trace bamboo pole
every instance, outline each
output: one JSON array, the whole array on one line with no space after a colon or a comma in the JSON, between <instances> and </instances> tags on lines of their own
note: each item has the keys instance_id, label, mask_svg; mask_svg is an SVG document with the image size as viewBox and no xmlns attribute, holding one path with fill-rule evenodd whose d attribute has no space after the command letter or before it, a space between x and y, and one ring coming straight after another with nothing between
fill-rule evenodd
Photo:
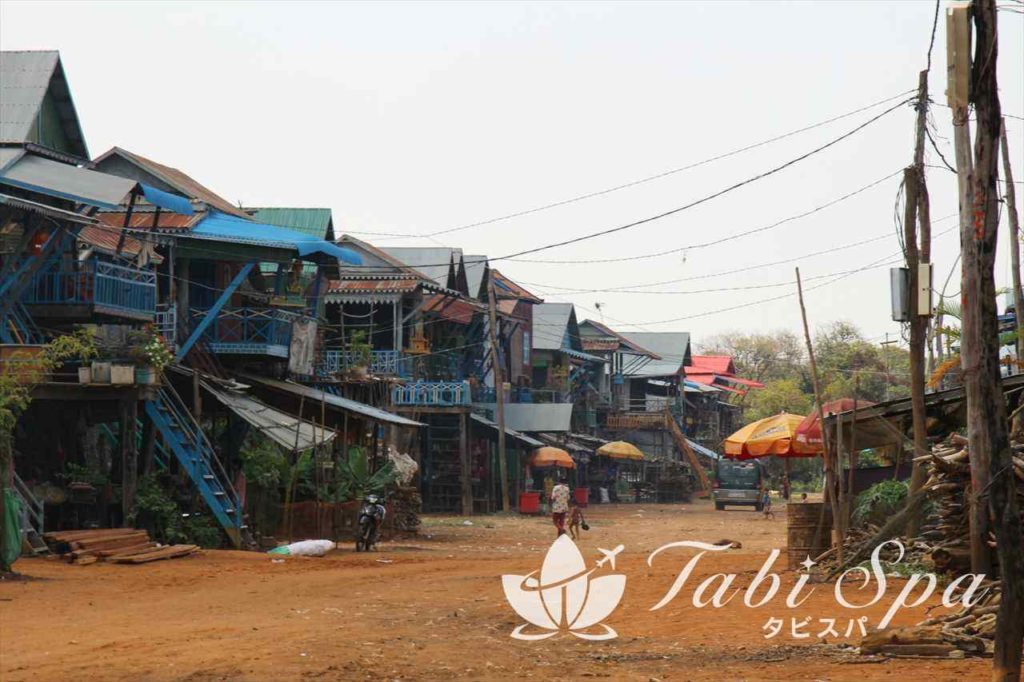
<instances>
[{"instance_id":1,"label":"bamboo pole","mask_svg":"<svg viewBox=\"0 0 1024 682\"><path fill-rule=\"evenodd\" d=\"M1005 123L1003 117L1000 138L1005 187L1005 196L1010 234L1009 247L1011 259L1012 280L1016 327L1016 351L1017 371L1024 371L1024 292L1022 292L1020 251L1021 234L1016 201L1016 197L1008 146ZM1014 432L1021 431L1022 421L1019 413L1011 426Z\"/></svg>"},{"instance_id":2,"label":"bamboo pole","mask_svg":"<svg viewBox=\"0 0 1024 682\"><path fill-rule=\"evenodd\" d=\"M825 475L825 501L831 507L833 519L832 540L832 545L837 547L839 561L843 562L843 540L839 528L839 513L835 487L836 481L830 449L825 427L822 395L815 357L806 313L799 267L795 268L799 302L808 354L811 367L813 385L819 422L822 433L823 460Z\"/></svg>"}]
</instances>

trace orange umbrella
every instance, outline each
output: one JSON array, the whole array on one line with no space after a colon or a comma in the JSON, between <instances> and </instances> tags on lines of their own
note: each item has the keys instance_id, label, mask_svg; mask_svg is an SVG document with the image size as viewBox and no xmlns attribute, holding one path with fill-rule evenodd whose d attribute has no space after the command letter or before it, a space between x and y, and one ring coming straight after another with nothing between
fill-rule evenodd
<instances>
[{"instance_id":1,"label":"orange umbrella","mask_svg":"<svg viewBox=\"0 0 1024 682\"><path fill-rule=\"evenodd\" d=\"M800 415L781 413L749 424L725 439L725 457L742 460L772 455L787 457L792 456L809 456L794 451L792 446L796 428L805 418Z\"/></svg>"},{"instance_id":2,"label":"orange umbrella","mask_svg":"<svg viewBox=\"0 0 1024 682\"><path fill-rule=\"evenodd\" d=\"M613 441L605 444L596 451L598 455L606 456L613 459L634 460L642 461L645 455L636 446L624 441Z\"/></svg>"},{"instance_id":3,"label":"orange umbrella","mask_svg":"<svg viewBox=\"0 0 1024 682\"><path fill-rule=\"evenodd\" d=\"M797 426L793 447L796 453L809 456L820 455L823 451L823 442L820 422L816 408ZM863 400L848 398L844 398L825 403L822 407L822 413L826 416L874 405L874 403Z\"/></svg>"},{"instance_id":4,"label":"orange umbrella","mask_svg":"<svg viewBox=\"0 0 1024 682\"><path fill-rule=\"evenodd\" d=\"M531 467L543 468L544 467L556 467L568 469L573 469L576 465L569 454L564 450L553 447L541 447L532 455L528 462Z\"/></svg>"}]
</instances>

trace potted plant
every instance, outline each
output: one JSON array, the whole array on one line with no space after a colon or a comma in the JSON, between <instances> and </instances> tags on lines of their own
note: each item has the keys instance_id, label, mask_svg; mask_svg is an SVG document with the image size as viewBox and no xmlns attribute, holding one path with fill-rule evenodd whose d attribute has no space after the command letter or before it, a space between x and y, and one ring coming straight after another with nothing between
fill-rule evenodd
<instances>
[{"instance_id":1,"label":"potted plant","mask_svg":"<svg viewBox=\"0 0 1024 682\"><path fill-rule=\"evenodd\" d=\"M372 358L372 347L368 340L366 331L362 330L356 330L351 333L347 347L349 359L349 364L347 368L348 373L355 379L362 379L366 377Z\"/></svg>"},{"instance_id":2,"label":"potted plant","mask_svg":"<svg viewBox=\"0 0 1024 682\"><path fill-rule=\"evenodd\" d=\"M163 336L152 327L148 327L136 337L136 342L132 349L132 357L141 365L134 368L134 381L138 384L153 384L157 382L165 367L174 361L174 355Z\"/></svg>"},{"instance_id":3,"label":"potted plant","mask_svg":"<svg viewBox=\"0 0 1024 682\"><path fill-rule=\"evenodd\" d=\"M45 351L46 360L54 364L62 364L71 361L77 361L81 364L77 369L79 383L88 384L95 380L92 367L85 364L99 355L92 329L82 328L71 334L59 336L49 343Z\"/></svg>"}]
</instances>

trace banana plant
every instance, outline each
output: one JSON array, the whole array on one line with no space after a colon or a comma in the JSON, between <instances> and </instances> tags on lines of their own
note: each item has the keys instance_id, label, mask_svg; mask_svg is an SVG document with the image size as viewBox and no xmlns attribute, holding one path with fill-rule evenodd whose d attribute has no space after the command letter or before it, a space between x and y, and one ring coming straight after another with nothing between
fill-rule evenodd
<instances>
[{"instance_id":1,"label":"banana plant","mask_svg":"<svg viewBox=\"0 0 1024 682\"><path fill-rule=\"evenodd\" d=\"M944 336L949 357L936 367L928 381L928 387L937 388L948 373L961 364L959 350L953 351L954 343L958 349L962 333L960 327L941 326L941 320L946 317L962 320L962 303L954 298L941 296L936 307L937 330ZM999 346L1007 345L1015 343L1018 335L1016 330L999 333ZM995 293L999 295L1006 293L1006 289L1001 289Z\"/></svg>"},{"instance_id":2,"label":"banana plant","mask_svg":"<svg viewBox=\"0 0 1024 682\"><path fill-rule=\"evenodd\" d=\"M370 473L368 459L364 450L357 447L350 449L348 459L343 458L339 460L338 498L342 500L361 499L367 495L372 493L381 494L386 487L397 480L397 475L390 460L382 467L375 472Z\"/></svg>"}]
</instances>

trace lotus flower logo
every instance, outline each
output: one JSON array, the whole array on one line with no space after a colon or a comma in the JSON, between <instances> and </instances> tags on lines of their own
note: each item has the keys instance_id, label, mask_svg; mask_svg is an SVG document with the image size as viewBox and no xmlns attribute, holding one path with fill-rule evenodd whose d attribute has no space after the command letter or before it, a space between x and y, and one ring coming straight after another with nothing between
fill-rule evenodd
<instances>
[{"instance_id":1,"label":"lotus flower logo","mask_svg":"<svg viewBox=\"0 0 1024 682\"><path fill-rule=\"evenodd\" d=\"M588 571L583 557L568 535L562 535L550 546L537 578L535 571L527 575L502 575L502 581L506 598L517 614L528 622L516 627L510 636L515 639L533 641L546 639L566 630L580 639L599 641L617 637L616 631L600 622L611 614L620 602L625 588L626 576L621 574L610 574L592 578L592 574L610 561L610 568L614 571L616 555L624 548L621 544L614 550L599 550L605 555ZM530 633L523 630L532 624L544 632ZM604 631L586 632L598 624Z\"/></svg>"}]
</instances>

